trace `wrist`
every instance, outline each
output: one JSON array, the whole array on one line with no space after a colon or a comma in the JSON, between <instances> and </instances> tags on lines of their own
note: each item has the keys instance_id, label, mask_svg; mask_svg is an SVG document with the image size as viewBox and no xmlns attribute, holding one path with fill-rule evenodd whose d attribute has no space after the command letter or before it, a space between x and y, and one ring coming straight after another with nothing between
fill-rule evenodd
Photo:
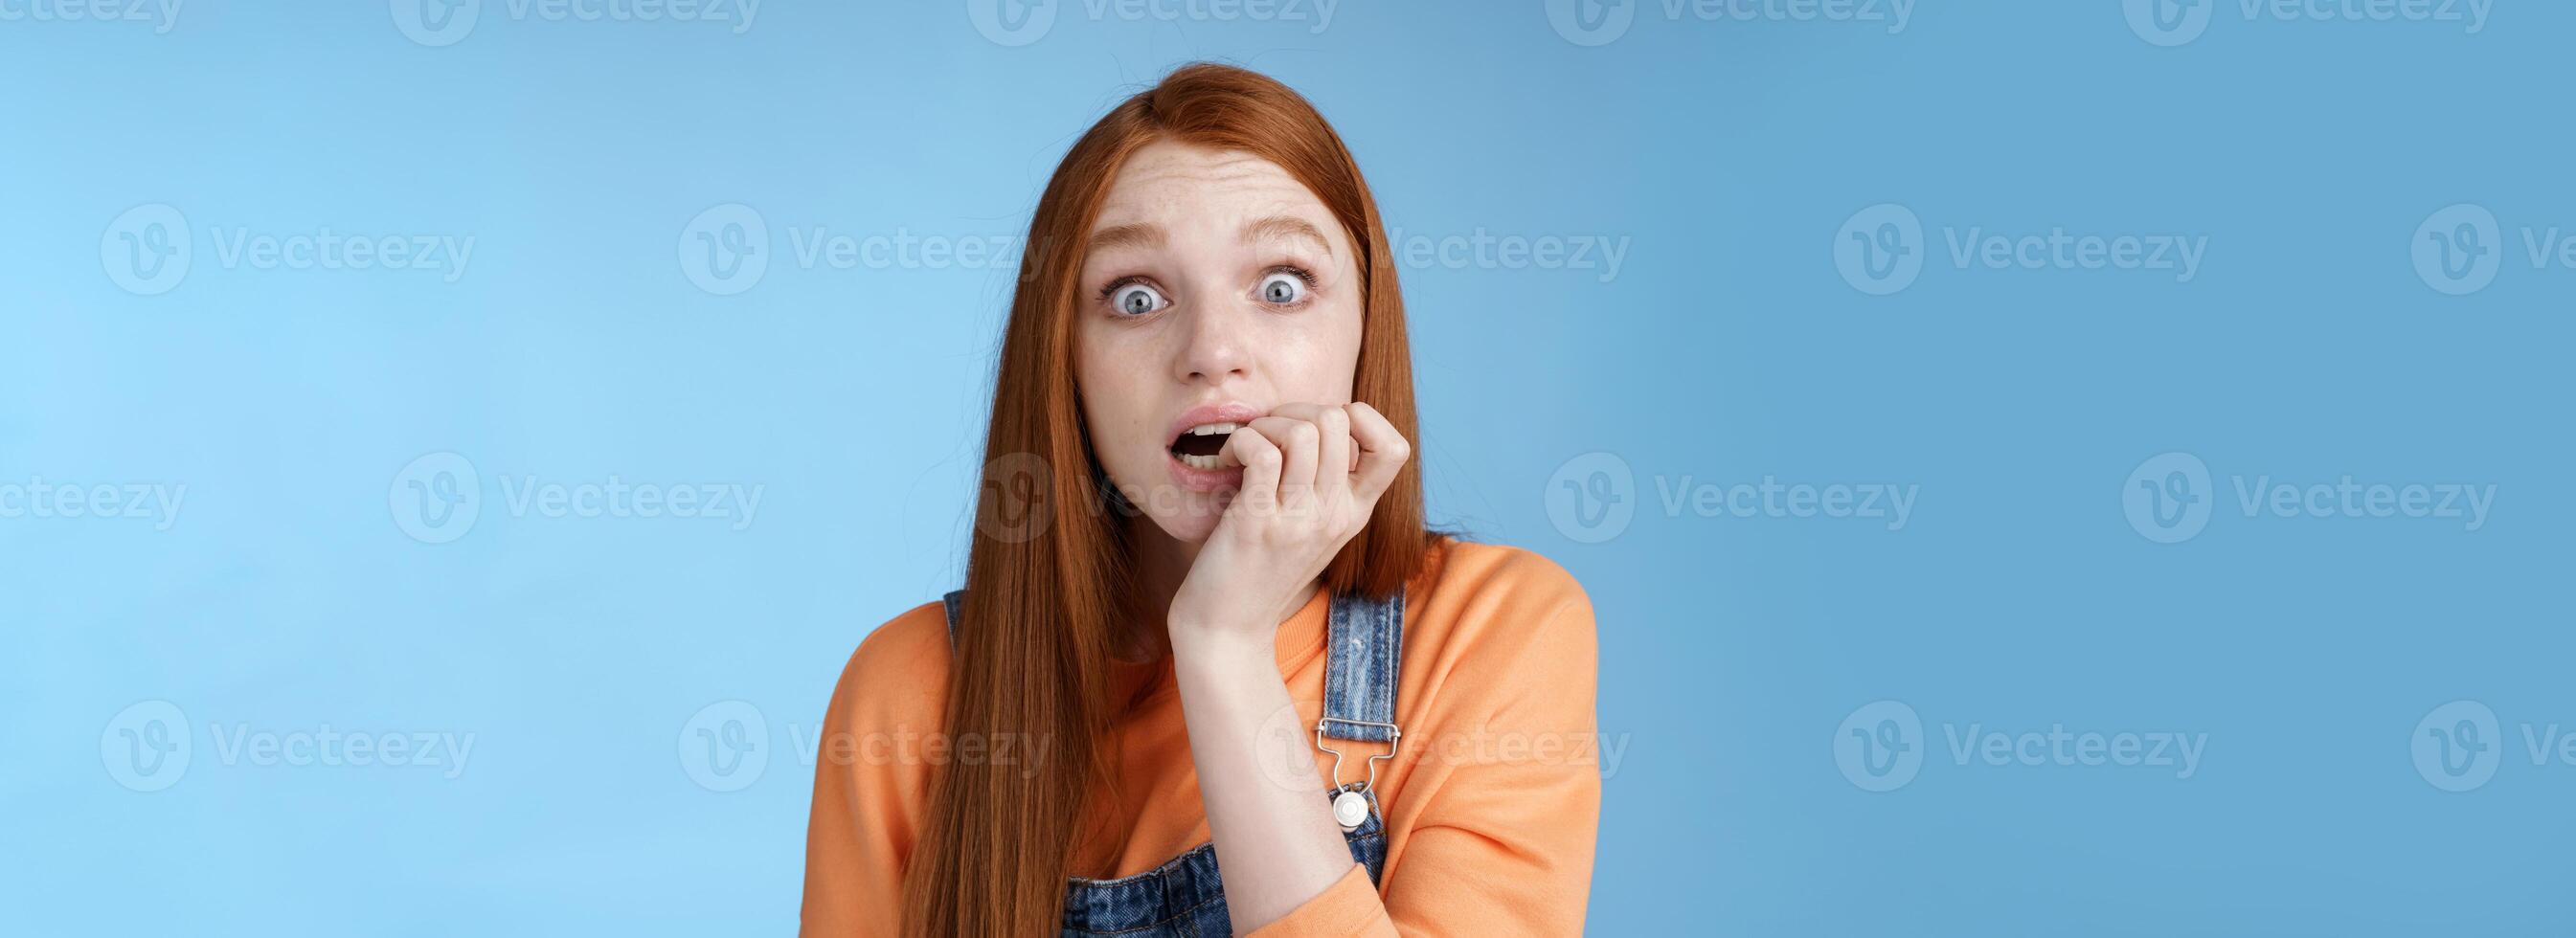
<instances>
[{"instance_id":1,"label":"wrist","mask_svg":"<svg viewBox=\"0 0 2576 938\"><path fill-rule=\"evenodd\" d=\"M1250 629L1187 617L1175 616L1167 625L1173 654L1178 666L1230 666L1253 662L1271 665L1275 654L1275 627L1264 629Z\"/></svg>"}]
</instances>

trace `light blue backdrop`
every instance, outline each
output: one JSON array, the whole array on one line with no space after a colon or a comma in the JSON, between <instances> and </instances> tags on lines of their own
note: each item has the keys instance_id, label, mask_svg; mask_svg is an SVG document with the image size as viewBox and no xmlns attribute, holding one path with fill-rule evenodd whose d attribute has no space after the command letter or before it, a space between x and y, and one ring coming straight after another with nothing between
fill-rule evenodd
<instances>
[{"instance_id":1,"label":"light blue backdrop","mask_svg":"<svg viewBox=\"0 0 2576 938\"><path fill-rule=\"evenodd\" d=\"M779 934L796 916L815 724L841 664L869 628L957 582L1009 259L1046 172L1099 111L1180 61L1217 57L1271 72L1312 96L1352 143L1400 240L1423 407L1421 455L1439 522L1554 557L1588 586L1600 619L1605 795L1589 925L1596 934L2566 934L2576 816L2567 566L2571 305L2568 59L2576 8L2548 2L1802 2L1576 4L1175 0L1020 4L186 3L164 8L0 2L0 787L0 905L19 934Z\"/></svg>"}]
</instances>

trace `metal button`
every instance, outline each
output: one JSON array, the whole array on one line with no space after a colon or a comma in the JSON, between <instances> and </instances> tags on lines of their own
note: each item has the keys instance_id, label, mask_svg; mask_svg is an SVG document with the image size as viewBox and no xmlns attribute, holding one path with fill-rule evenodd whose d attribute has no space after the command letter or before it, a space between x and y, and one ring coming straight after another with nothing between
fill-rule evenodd
<instances>
[{"instance_id":1,"label":"metal button","mask_svg":"<svg viewBox=\"0 0 2576 938\"><path fill-rule=\"evenodd\" d=\"M1363 823L1369 815L1369 807L1365 798L1356 791L1344 790L1333 798L1332 809L1335 818L1345 832L1353 831Z\"/></svg>"}]
</instances>

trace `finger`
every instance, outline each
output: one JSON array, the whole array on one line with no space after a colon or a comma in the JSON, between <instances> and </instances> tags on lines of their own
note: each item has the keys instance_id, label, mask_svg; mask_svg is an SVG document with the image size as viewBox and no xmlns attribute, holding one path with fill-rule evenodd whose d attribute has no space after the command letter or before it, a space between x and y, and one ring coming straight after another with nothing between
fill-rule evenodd
<instances>
[{"instance_id":1,"label":"finger","mask_svg":"<svg viewBox=\"0 0 2576 938\"><path fill-rule=\"evenodd\" d=\"M1236 497L1237 503L1256 498L1255 505L1275 504L1282 471L1282 451L1274 442L1249 425L1229 435L1219 453L1244 466L1244 478Z\"/></svg>"},{"instance_id":2,"label":"finger","mask_svg":"<svg viewBox=\"0 0 2576 938\"><path fill-rule=\"evenodd\" d=\"M1358 446L1358 469L1354 472L1353 491L1363 504L1372 504L1393 482L1410 456L1410 444L1385 416L1365 402L1355 402L1346 406L1351 434Z\"/></svg>"},{"instance_id":3,"label":"finger","mask_svg":"<svg viewBox=\"0 0 2576 938\"><path fill-rule=\"evenodd\" d=\"M1316 466L1316 481L1320 486L1344 483L1355 465L1355 450L1349 432L1349 414L1337 405L1297 403L1283 405L1273 410L1272 415L1309 421L1317 426L1319 437Z\"/></svg>"},{"instance_id":4,"label":"finger","mask_svg":"<svg viewBox=\"0 0 2576 938\"><path fill-rule=\"evenodd\" d=\"M1283 495L1301 489L1310 489L1314 484L1320 434L1313 422L1287 417L1268 416L1254 419L1248 426L1255 428L1281 450L1284 457L1279 479L1280 490Z\"/></svg>"}]
</instances>

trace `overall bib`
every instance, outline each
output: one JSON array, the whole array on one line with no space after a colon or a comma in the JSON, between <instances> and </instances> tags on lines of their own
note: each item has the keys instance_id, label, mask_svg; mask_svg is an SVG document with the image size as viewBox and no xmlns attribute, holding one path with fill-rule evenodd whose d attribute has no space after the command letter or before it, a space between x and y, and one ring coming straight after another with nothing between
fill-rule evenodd
<instances>
[{"instance_id":1,"label":"overall bib","mask_svg":"<svg viewBox=\"0 0 2576 938\"><path fill-rule=\"evenodd\" d=\"M1400 664L1404 595L1401 590L1385 601L1341 594L1330 599L1323 714L1316 728L1316 746L1335 755L1334 785L1321 793L1332 801L1352 855L1375 881L1381 876L1387 841L1373 783L1379 761L1393 758L1400 733L1393 721ZM1163 936L1224 936L1232 934L1213 843L1202 844L1148 871L1115 879L1068 877L1062 935L1068 937L1159 938ZM1367 757L1365 778L1340 784L1341 752L1326 746L1324 739L1388 744L1388 753ZM943 601L953 643L964 592L947 592Z\"/></svg>"}]
</instances>

